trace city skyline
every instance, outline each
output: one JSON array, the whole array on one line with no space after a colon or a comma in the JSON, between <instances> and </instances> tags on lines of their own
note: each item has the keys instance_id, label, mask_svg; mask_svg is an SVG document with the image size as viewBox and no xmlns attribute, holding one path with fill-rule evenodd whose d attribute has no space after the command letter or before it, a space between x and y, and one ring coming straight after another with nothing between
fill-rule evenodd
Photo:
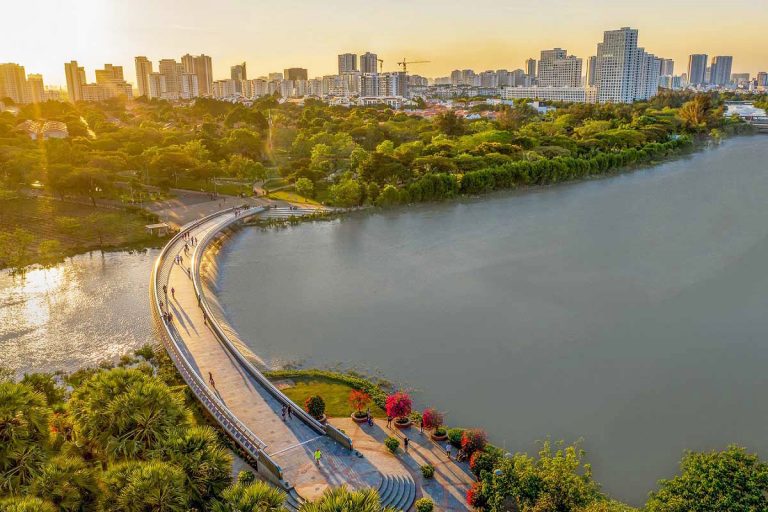
<instances>
[{"instance_id":1,"label":"city skyline","mask_svg":"<svg viewBox=\"0 0 768 512\"><path fill-rule=\"evenodd\" d=\"M48 86L65 86L64 63L75 59L89 71L109 62L125 67L127 80L137 86L132 68L135 56L144 55L154 62L190 53L212 55L214 79L227 78L233 65L247 62L250 76L255 77L293 67L307 68L311 77L336 73L339 54L373 52L384 60L384 69L395 71L401 58L432 61L409 70L413 73L431 77L448 76L453 69L523 69L527 57L537 58L542 49L560 47L585 60L592 56L605 30L628 26L641 30L645 47L653 48L655 53L679 62L678 74L690 54L734 55L733 73L762 71L768 60L766 50L749 42L759 26L756 10L768 14L768 7L737 0L726 13L711 2L688 3L684 6L669 7L657 0L646 1L642 10L599 0L589 0L578 3L551 0L545 3L553 9L532 8L523 3L495 7L489 0L480 0L477 10L494 14L476 21L477 12L460 14L457 5L438 9L432 0L421 1L410 9L417 14L394 19L390 10L400 11L401 0L391 2L388 9L372 7L377 24L387 29L379 31L360 26L359 11L346 12L348 1L328 10L335 22L317 23L317 6L300 0L279 7L285 14L277 18L296 28L289 38L276 36L275 31L285 30L284 23L260 23L260 19L278 7L234 1L218 6L215 12L198 0L189 1L182 10L138 0L126 5L110 2L60 0L53 2L32 1L7 7L7 14L18 21L7 26L0 38L4 51L0 61L24 64L28 73L42 73ZM31 29L24 20L35 16L36 38L25 37L24 46L11 43ZM664 5L664 16L648 13L655 4ZM270 44L258 45L260 39Z\"/></svg>"}]
</instances>

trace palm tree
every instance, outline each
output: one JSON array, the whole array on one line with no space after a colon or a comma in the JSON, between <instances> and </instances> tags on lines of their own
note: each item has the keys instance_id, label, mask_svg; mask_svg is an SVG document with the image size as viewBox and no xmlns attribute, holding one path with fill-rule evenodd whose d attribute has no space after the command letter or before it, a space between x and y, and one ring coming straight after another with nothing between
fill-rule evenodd
<instances>
[{"instance_id":1,"label":"palm tree","mask_svg":"<svg viewBox=\"0 0 768 512\"><path fill-rule=\"evenodd\" d=\"M173 464L181 469L186 476L186 482L191 495L191 501L190 505L199 509L206 509L209 502L220 494L231 482L231 472L232 458L228 451L222 447L215 431L207 426L195 426L170 432L166 440L162 443L161 447L152 453L153 458L160 459Z\"/></svg>"},{"instance_id":2,"label":"palm tree","mask_svg":"<svg viewBox=\"0 0 768 512\"><path fill-rule=\"evenodd\" d=\"M286 510L284 507L285 493L271 486L263 481L247 482L242 478L222 492L220 500L213 504L212 512L282 512Z\"/></svg>"},{"instance_id":3,"label":"palm tree","mask_svg":"<svg viewBox=\"0 0 768 512\"><path fill-rule=\"evenodd\" d=\"M0 510L4 512L57 512L56 507L51 503L32 496L25 496L23 497L14 497L0 500Z\"/></svg>"},{"instance_id":4,"label":"palm tree","mask_svg":"<svg viewBox=\"0 0 768 512\"><path fill-rule=\"evenodd\" d=\"M75 427L76 436L82 444L92 443L94 450L112 459L145 458L148 451L157 448L167 436L168 431L188 425L189 415L180 396L156 378L136 369L118 368L96 374L76 389L68 403Z\"/></svg>"},{"instance_id":5,"label":"palm tree","mask_svg":"<svg viewBox=\"0 0 768 512\"><path fill-rule=\"evenodd\" d=\"M18 493L21 489L29 484L32 479L39 471L44 458L49 434L48 429L48 420L50 411L46 405L45 397L28 386L11 382L0 382L0 492Z\"/></svg>"},{"instance_id":6,"label":"palm tree","mask_svg":"<svg viewBox=\"0 0 768 512\"><path fill-rule=\"evenodd\" d=\"M44 465L41 472L33 481L30 488L31 493L42 498L49 500L62 511L78 511L92 509L98 499L100 491L98 483L97 470L88 466L81 458L61 455L51 460Z\"/></svg>"},{"instance_id":7,"label":"palm tree","mask_svg":"<svg viewBox=\"0 0 768 512\"><path fill-rule=\"evenodd\" d=\"M173 465L158 461L147 462L127 462L114 465L104 474L104 483L105 491L102 501L102 506L105 511L136 512L186 512L188 508L189 498L185 485L185 477L182 471Z\"/></svg>"},{"instance_id":8,"label":"palm tree","mask_svg":"<svg viewBox=\"0 0 768 512\"><path fill-rule=\"evenodd\" d=\"M378 493L372 488L354 491L349 490L345 485L327 490L318 501L304 503L300 508L300 512L395 512L395 509L382 507Z\"/></svg>"}]
</instances>

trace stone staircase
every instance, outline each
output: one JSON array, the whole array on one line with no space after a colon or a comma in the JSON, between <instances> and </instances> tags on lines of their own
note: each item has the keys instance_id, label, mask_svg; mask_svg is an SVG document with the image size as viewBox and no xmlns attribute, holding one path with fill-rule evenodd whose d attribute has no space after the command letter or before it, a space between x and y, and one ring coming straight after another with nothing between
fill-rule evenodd
<instances>
[{"instance_id":1,"label":"stone staircase","mask_svg":"<svg viewBox=\"0 0 768 512\"><path fill-rule=\"evenodd\" d=\"M286 498L284 504L286 509L292 512L297 512L305 501L296 491L294 488L291 488L289 492L286 494Z\"/></svg>"},{"instance_id":2,"label":"stone staircase","mask_svg":"<svg viewBox=\"0 0 768 512\"><path fill-rule=\"evenodd\" d=\"M377 490L381 499L381 502L384 507L390 507L396 510L406 512L412 507L416 497L416 485L411 476L407 475L383 475L382 482Z\"/></svg>"}]
</instances>

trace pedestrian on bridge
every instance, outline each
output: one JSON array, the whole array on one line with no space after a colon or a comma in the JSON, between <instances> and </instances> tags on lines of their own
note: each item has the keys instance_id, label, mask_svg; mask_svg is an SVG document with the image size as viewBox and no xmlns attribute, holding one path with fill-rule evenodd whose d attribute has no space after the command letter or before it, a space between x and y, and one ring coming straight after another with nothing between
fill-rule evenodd
<instances>
[{"instance_id":1,"label":"pedestrian on bridge","mask_svg":"<svg viewBox=\"0 0 768 512\"><path fill-rule=\"evenodd\" d=\"M209 370L209 382L212 388L216 388L214 379L211 372Z\"/></svg>"},{"instance_id":2,"label":"pedestrian on bridge","mask_svg":"<svg viewBox=\"0 0 768 512\"><path fill-rule=\"evenodd\" d=\"M287 416L290 421L292 418L292 408L290 406L286 406L287 408Z\"/></svg>"},{"instance_id":3,"label":"pedestrian on bridge","mask_svg":"<svg viewBox=\"0 0 768 512\"><path fill-rule=\"evenodd\" d=\"M317 449L314 453L314 457L316 464L317 465L318 465L319 467L322 456L322 453L320 449Z\"/></svg>"},{"instance_id":4,"label":"pedestrian on bridge","mask_svg":"<svg viewBox=\"0 0 768 512\"><path fill-rule=\"evenodd\" d=\"M172 286L171 291L172 296L175 300L175 288L173 287Z\"/></svg>"},{"instance_id":5,"label":"pedestrian on bridge","mask_svg":"<svg viewBox=\"0 0 768 512\"><path fill-rule=\"evenodd\" d=\"M281 416L283 421L285 422L286 420L286 411L287 407L286 405L282 405L281 410Z\"/></svg>"}]
</instances>

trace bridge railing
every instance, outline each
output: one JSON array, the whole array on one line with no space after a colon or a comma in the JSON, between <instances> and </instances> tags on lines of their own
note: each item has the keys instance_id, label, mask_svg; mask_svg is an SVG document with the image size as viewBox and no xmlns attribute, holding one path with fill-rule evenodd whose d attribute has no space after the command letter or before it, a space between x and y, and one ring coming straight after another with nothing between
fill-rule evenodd
<instances>
[{"instance_id":1,"label":"bridge railing","mask_svg":"<svg viewBox=\"0 0 768 512\"><path fill-rule=\"evenodd\" d=\"M282 469L264 451L267 445L234 416L209 387L197 372L179 347L181 341L177 339L175 328L162 318L162 309L160 305L162 285L167 285L169 275L174 263L168 260L168 254L172 248L181 242L183 233L205 223L222 214L219 212L184 226L162 250L153 268L150 289L150 294L153 316L160 327L161 337L170 357L180 374L195 396L209 413L236 443L242 449L257 462L257 469L274 482L285 488L289 487L283 479Z\"/></svg>"},{"instance_id":2,"label":"bridge railing","mask_svg":"<svg viewBox=\"0 0 768 512\"><path fill-rule=\"evenodd\" d=\"M258 382L283 405L289 407L293 413L320 434L327 435L347 448L352 450L352 439L343 432L330 424L323 424L309 414L289 398L258 370L255 366L234 344L223 330L212 311L203 292L199 269L201 259L206 248L218 233L227 227L247 217L261 213L267 209L261 207L245 210L240 216L235 216L222 223L198 240L193 259L193 283L198 300L212 330L227 349Z\"/></svg>"}]
</instances>

